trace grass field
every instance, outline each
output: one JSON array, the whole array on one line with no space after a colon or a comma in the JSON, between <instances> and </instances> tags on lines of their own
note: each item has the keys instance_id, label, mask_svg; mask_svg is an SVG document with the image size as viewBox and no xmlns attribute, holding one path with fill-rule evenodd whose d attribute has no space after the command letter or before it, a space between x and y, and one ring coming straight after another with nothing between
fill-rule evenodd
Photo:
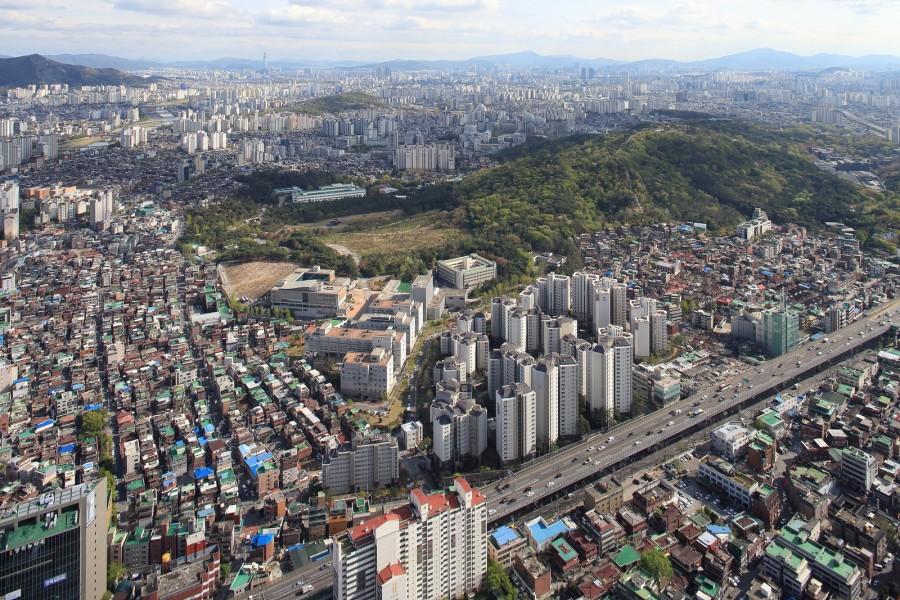
<instances>
[{"instance_id":1,"label":"grass field","mask_svg":"<svg viewBox=\"0 0 900 600\"><path fill-rule=\"evenodd\" d=\"M274 284L292 272L297 266L291 263L275 262L251 261L251 262L224 264L219 266L219 270L222 281L223 287L228 295L237 298L244 296L254 299L258 298L268 292Z\"/></svg>"},{"instance_id":2,"label":"grass field","mask_svg":"<svg viewBox=\"0 0 900 600\"><path fill-rule=\"evenodd\" d=\"M427 248L439 247L450 241L458 239L463 234L456 228L447 226L448 213L434 211L412 217L386 221L380 220L374 223L372 227L357 231L330 231L320 236L322 242L338 244L346 247L356 254L392 252L402 253Z\"/></svg>"}]
</instances>

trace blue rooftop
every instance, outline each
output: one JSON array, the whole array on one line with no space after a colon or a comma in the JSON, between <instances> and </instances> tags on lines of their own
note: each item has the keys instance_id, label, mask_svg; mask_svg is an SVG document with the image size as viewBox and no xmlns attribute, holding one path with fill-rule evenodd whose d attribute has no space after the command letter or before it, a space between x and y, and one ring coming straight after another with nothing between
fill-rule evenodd
<instances>
[{"instance_id":1,"label":"blue rooftop","mask_svg":"<svg viewBox=\"0 0 900 600\"><path fill-rule=\"evenodd\" d=\"M522 537L513 529L507 526L501 526L494 531L491 535L497 547L502 547Z\"/></svg>"},{"instance_id":2,"label":"blue rooftop","mask_svg":"<svg viewBox=\"0 0 900 600\"><path fill-rule=\"evenodd\" d=\"M251 538L251 542L254 547L259 547L267 545L274 540L274 535L270 533L257 533Z\"/></svg>"},{"instance_id":3,"label":"blue rooftop","mask_svg":"<svg viewBox=\"0 0 900 600\"><path fill-rule=\"evenodd\" d=\"M546 542L555 538L565 533L569 530L565 523L560 519L548 525L542 518L537 521L528 524L529 531L536 544L542 545Z\"/></svg>"},{"instance_id":4,"label":"blue rooftop","mask_svg":"<svg viewBox=\"0 0 900 600\"><path fill-rule=\"evenodd\" d=\"M208 467L201 467L194 470L194 478L198 480L207 478L213 476L213 470Z\"/></svg>"},{"instance_id":5,"label":"blue rooftop","mask_svg":"<svg viewBox=\"0 0 900 600\"><path fill-rule=\"evenodd\" d=\"M706 527L708 532L714 535L721 535L723 534L730 535L731 531L727 526L724 526L715 524L711 524Z\"/></svg>"}]
</instances>

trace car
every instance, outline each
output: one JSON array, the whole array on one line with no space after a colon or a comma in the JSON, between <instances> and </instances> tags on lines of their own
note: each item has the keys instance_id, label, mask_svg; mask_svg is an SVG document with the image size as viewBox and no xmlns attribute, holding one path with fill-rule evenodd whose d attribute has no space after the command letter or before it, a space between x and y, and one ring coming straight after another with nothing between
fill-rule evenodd
<instances>
[{"instance_id":1,"label":"car","mask_svg":"<svg viewBox=\"0 0 900 600\"><path fill-rule=\"evenodd\" d=\"M876 569L881 570L885 567L884 566L882 563L876 563L875 566Z\"/></svg>"},{"instance_id":2,"label":"car","mask_svg":"<svg viewBox=\"0 0 900 600\"><path fill-rule=\"evenodd\" d=\"M599 450L601 451L606 449L606 448L605 444L604 446L600 446Z\"/></svg>"},{"instance_id":3,"label":"car","mask_svg":"<svg viewBox=\"0 0 900 600\"><path fill-rule=\"evenodd\" d=\"M569 462L574 463L578 461L578 457L573 457L571 461Z\"/></svg>"},{"instance_id":4,"label":"car","mask_svg":"<svg viewBox=\"0 0 900 600\"><path fill-rule=\"evenodd\" d=\"M674 421L670 420L669 422L668 420L667 426L671 427L672 426L674 425Z\"/></svg>"},{"instance_id":5,"label":"car","mask_svg":"<svg viewBox=\"0 0 900 600\"><path fill-rule=\"evenodd\" d=\"M583 466L591 463L592 461L592 459L590 458L586 458L582 463Z\"/></svg>"},{"instance_id":6,"label":"car","mask_svg":"<svg viewBox=\"0 0 900 600\"><path fill-rule=\"evenodd\" d=\"M614 436L609 436L607 439L607 443L609 443L613 441L615 439Z\"/></svg>"},{"instance_id":7,"label":"car","mask_svg":"<svg viewBox=\"0 0 900 600\"><path fill-rule=\"evenodd\" d=\"M488 512L489 515L495 514L498 511L495 509L489 509Z\"/></svg>"},{"instance_id":8,"label":"car","mask_svg":"<svg viewBox=\"0 0 900 600\"><path fill-rule=\"evenodd\" d=\"M555 482L551 480L547 482L546 487L548 487L549 488L554 486L555 484Z\"/></svg>"},{"instance_id":9,"label":"car","mask_svg":"<svg viewBox=\"0 0 900 600\"><path fill-rule=\"evenodd\" d=\"M525 493L527 497L532 497L534 495L534 491L529 491Z\"/></svg>"},{"instance_id":10,"label":"car","mask_svg":"<svg viewBox=\"0 0 900 600\"><path fill-rule=\"evenodd\" d=\"M588 449L589 453L590 452L594 451L595 447L594 446L590 446Z\"/></svg>"},{"instance_id":11,"label":"car","mask_svg":"<svg viewBox=\"0 0 900 600\"><path fill-rule=\"evenodd\" d=\"M641 442L640 440L636 440L634 443L634 446L638 446L642 443Z\"/></svg>"},{"instance_id":12,"label":"car","mask_svg":"<svg viewBox=\"0 0 900 600\"><path fill-rule=\"evenodd\" d=\"M527 493L532 491L532 487L530 486L526 486L528 487L524 488L524 492L526 492Z\"/></svg>"},{"instance_id":13,"label":"car","mask_svg":"<svg viewBox=\"0 0 900 600\"><path fill-rule=\"evenodd\" d=\"M559 478L562 477L562 473L560 472L558 472L555 476L555 478Z\"/></svg>"}]
</instances>

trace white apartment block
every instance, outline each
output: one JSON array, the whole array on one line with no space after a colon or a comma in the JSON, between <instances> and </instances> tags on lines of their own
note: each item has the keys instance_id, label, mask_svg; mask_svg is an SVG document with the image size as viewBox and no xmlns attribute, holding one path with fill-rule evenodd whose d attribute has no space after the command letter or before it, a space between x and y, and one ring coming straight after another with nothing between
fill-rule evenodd
<instances>
[{"instance_id":1,"label":"white apartment block","mask_svg":"<svg viewBox=\"0 0 900 600\"><path fill-rule=\"evenodd\" d=\"M354 440L352 445L339 448L332 451L322 464L322 479L324 488L334 493L344 493L360 490L372 490L378 487L391 485L399 481L399 451L396 438L373 435Z\"/></svg>"},{"instance_id":2,"label":"white apartment block","mask_svg":"<svg viewBox=\"0 0 900 600\"><path fill-rule=\"evenodd\" d=\"M344 357L341 367L341 393L347 396L368 399L379 399L390 393L395 383L393 354L384 349L379 347L367 353L363 352L348 352Z\"/></svg>"},{"instance_id":3,"label":"white apartment block","mask_svg":"<svg viewBox=\"0 0 900 600\"><path fill-rule=\"evenodd\" d=\"M560 353L561 349L560 344L562 338L567 335L572 336L577 335L578 327L577 320L567 317L560 317L558 318L541 320L541 337L544 354Z\"/></svg>"},{"instance_id":4,"label":"white apartment block","mask_svg":"<svg viewBox=\"0 0 900 600\"><path fill-rule=\"evenodd\" d=\"M551 272L545 277L537 279L538 293L538 306L543 312L553 316L563 316L567 315L571 307L571 282L568 276L557 275Z\"/></svg>"},{"instance_id":5,"label":"white apartment block","mask_svg":"<svg viewBox=\"0 0 900 600\"><path fill-rule=\"evenodd\" d=\"M553 356L548 356L538 362L532 371L532 387L535 395L536 411L536 440L539 448L546 451L559 440L559 369L557 359Z\"/></svg>"},{"instance_id":6,"label":"white apartment block","mask_svg":"<svg viewBox=\"0 0 900 600\"><path fill-rule=\"evenodd\" d=\"M440 390L430 408L430 415L433 428L433 452L443 465L471 458L478 459L487 448L487 411L479 405L468 394L456 393Z\"/></svg>"},{"instance_id":7,"label":"white apartment block","mask_svg":"<svg viewBox=\"0 0 900 600\"><path fill-rule=\"evenodd\" d=\"M611 338L604 336L591 348L588 370L588 387L587 404L592 414L603 414L605 419L613 416L615 392L615 360Z\"/></svg>"},{"instance_id":8,"label":"white apartment block","mask_svg":"<svg viewBox=\"0 0 900 600\"><path fill-rule=\"evenodd\" d=\"M743 455L751 440L751 432L739 423L735 422L730 422L714 430L710 434L711 443L713 447L719 455L728 460L734 462Z\"/></svg>"},{"instance_id":9,"label":"white apartment block","mask_svg":"<svg viewBox=\"0 0 900 600\"><path fill-rule=\"evenodd\" d=\"M502 386L497 390L495 400L496 434L495 444L497 452L502 462L514 461L533 455L536 450L537 417L536 412L536 394L529 385L522 383L515 383Z\"/></svg>"},{"instance_id":10,"label":"white apartment block","mask_svg":"<svg viewBox=\"0 0 900 600\"><path fill-rule=\"evenodd\" d=\"M340 600L426 600L460 599L479 590L487 568L486 499L463 478L456 478L450 491L429 494L417 489L410 491L410 503L383 515L376 516L335 536L333 540L334 599Z\"/></svg>"},{"instance_id":11,"label":"white apartment block","mask_svg":"<svg viewBox=\"0 0 900 600\"><path fill-rule=\"evenodd\" d=\"M573 437L580 434L579 403L579 366L576 360L570 356L563 355L558 358L559 380L559 436L564 437Z\"/></svg>"},{"instance_id":12,"label":"white apartment block","mask_svg":"<svg viewBox=\"0 0 900 600\"><path fill-rule=\"evenodd\" d=\"M471 288L496 278L497 272L496 263L473 253L466 256L445 260L437 261L437 277L455 289Z\"/></svg>"}]
</instances>

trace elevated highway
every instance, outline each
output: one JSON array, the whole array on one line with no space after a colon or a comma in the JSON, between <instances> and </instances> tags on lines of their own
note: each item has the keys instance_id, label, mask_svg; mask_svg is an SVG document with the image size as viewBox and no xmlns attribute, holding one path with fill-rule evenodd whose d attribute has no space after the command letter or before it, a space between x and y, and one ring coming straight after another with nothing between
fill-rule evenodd
<instances>
[{"instance_id":1,"label":"elevated highway","mask_svg":"<svg viewBox=\"0 0 900 600\"><path fill-rule=\"evenodd\" d=\"M501 521L569 488L598 477L652 450L657 450L743 406L785 389L811 373L845 358L889 332L892 324L900 324L900 300L893 300L864 314L853 323L829 335L827 341L809 342L778 358L699 390L688 397L647 415L628 421L605 432L593 433L581 441L531 461L510 475L481 489L487 497L489 522ZM717 391L723 384L729 386L723 392ZM704 411L698 415L690 416L699 409ZM679 409L681 414L672 414Z\"/></svg>"}]
</instances>

